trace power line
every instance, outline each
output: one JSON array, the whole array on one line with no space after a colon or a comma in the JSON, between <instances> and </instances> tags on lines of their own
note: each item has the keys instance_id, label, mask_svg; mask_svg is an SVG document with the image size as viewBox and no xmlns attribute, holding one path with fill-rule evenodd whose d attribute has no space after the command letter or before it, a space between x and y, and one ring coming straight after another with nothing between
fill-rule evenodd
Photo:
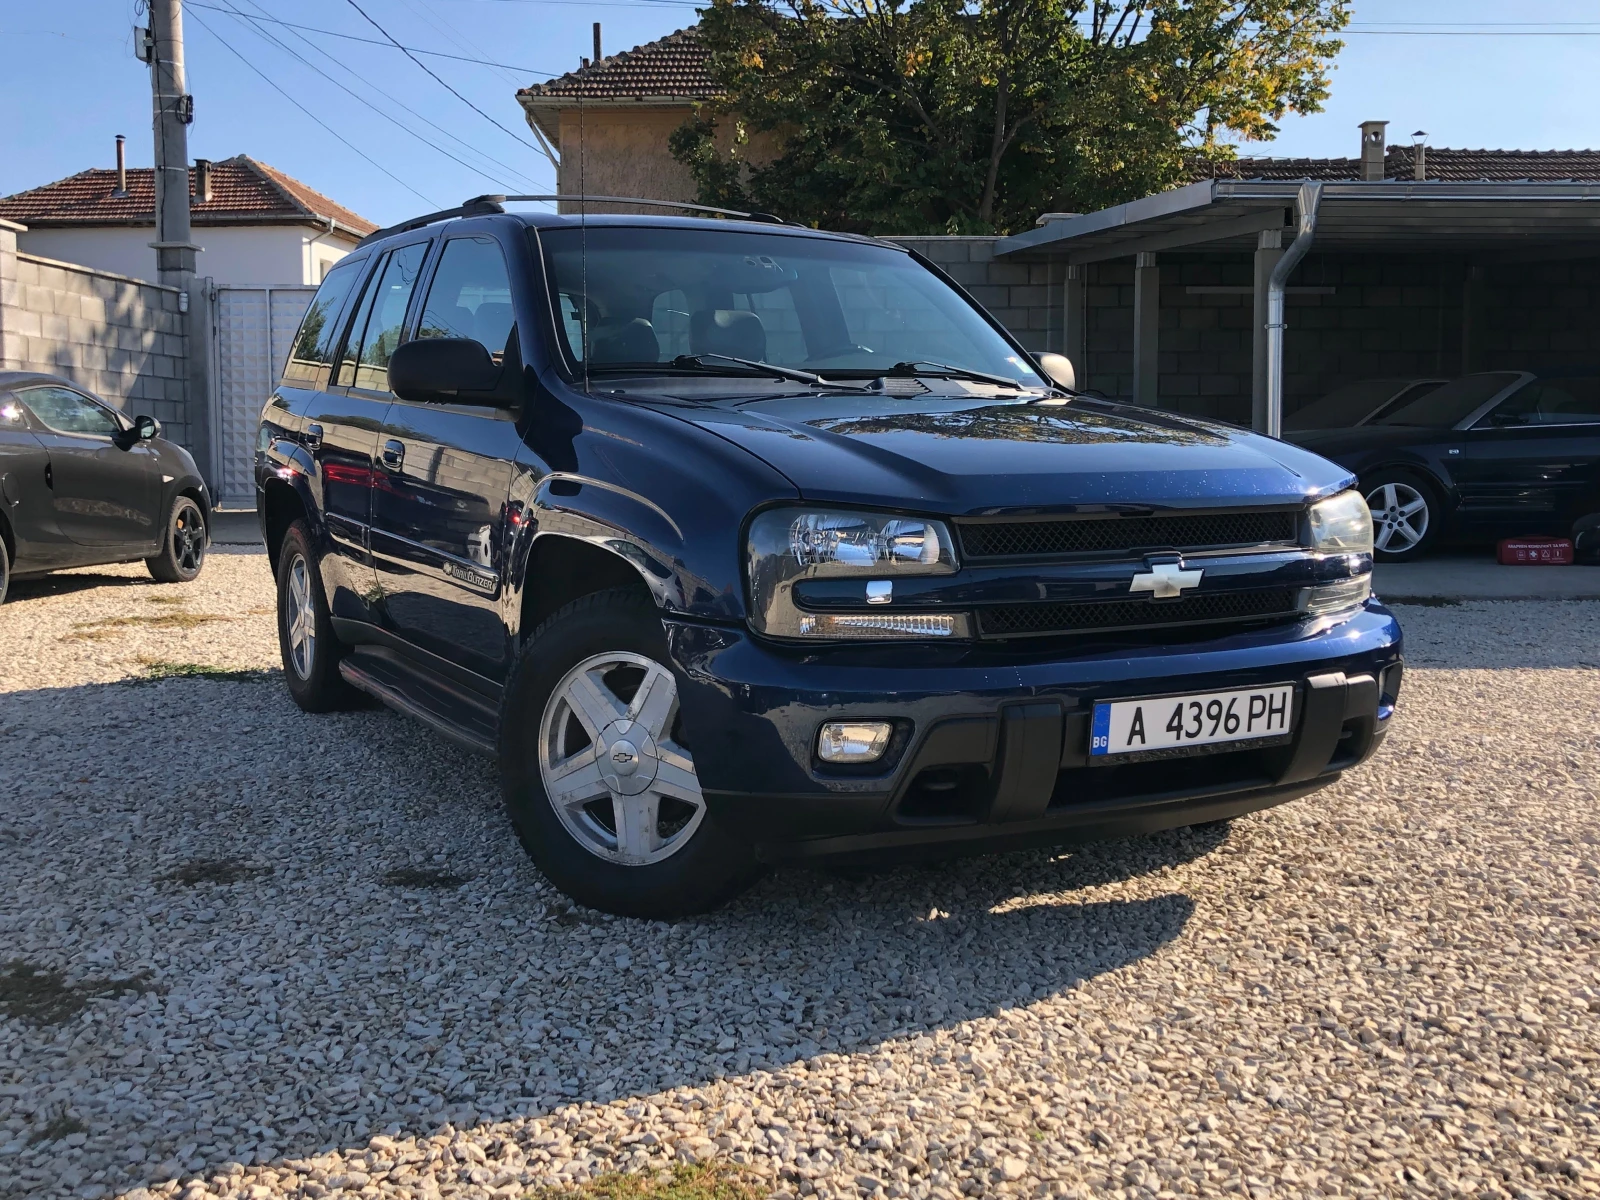
<instances>
[{"instance_id":1,"label":"power line","mask_svg":"<svg viewBox=\"0 0 1600 1200\"><path fill-rule=\"evenodd\" d=\"M427 203L437 207L439 202L427 196L383 166L319 118L275 82L217 32L199 15L194 13L194 19L217 41L271 87L335 139L397 183Z\"/></svg>"},{"instance_id":2,"label":"power line","mask_svg":"<svg viewBox=\"0 0 1600 1200\"><path fill-rule=\"evenodd\" d=\"M366 20L397 48L401 49L412 61L455 96L496 127L521 144L531 149L540 150L540 148L522 138L464 96L391 36L386 29L367 14L355 0L346 1ZM544 150L553 167L557 166L554 156Z\"/></svg>"},{"instance_id":3,"label":"power line","mask_svg":"<svg viewBox=\"0 0 1600 1200\"><path fill-rule=\"evenodd\" d=\"M499 186L504 182L475 164L470 163L411 128L366 98L320 70L292 48L274 36L259 28L252 27L252 31L383 118L437 152ZM515 168L472 146L363 77L356 71L296 32L301 41L377 93L435 129L458 145L530 184L534 181ZM235 8L220 9L241 21L253 21L253 15ZM256 7L255 0L245 0Z\"/></svg>"},{"instance_id":4,"label":"power line","mask_svg":"<svg viewBox=\"0 0 1600 1200\"><path fill-rule=\"evenodd\" d=\"M392 42L296 23L265 15L248 17L251 21L267 22L289 28L366 44L395 48ZM505 69L553 78L557 73L531 68L412 47L399 47L414 53L466 62L475 65ZM185 8L200 8L231 14L234 10L196 0L187 0Z\"/></svg>"}]
</instances>

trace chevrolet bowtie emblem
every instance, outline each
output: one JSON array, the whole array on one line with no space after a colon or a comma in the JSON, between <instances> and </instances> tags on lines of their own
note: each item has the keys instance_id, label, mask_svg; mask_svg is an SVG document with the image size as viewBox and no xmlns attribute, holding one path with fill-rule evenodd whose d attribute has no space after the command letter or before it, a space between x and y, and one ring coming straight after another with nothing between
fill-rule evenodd
<instances>
[{"instance_id":1,"label":"chevrolet bowtie emblem","mask_svg":"<svg viewBox=\"0 0 1600 1200\"><path fill-rule=\"evenodd\" d=\"M1150 571L1133 576L1130 586L1130 593L1149 592L1157 599L1178 598L1185 589L1197 587L1203 575L1203 569L1184 570L1181 562L1149 563Z\"/></svg>"}]
</instances>

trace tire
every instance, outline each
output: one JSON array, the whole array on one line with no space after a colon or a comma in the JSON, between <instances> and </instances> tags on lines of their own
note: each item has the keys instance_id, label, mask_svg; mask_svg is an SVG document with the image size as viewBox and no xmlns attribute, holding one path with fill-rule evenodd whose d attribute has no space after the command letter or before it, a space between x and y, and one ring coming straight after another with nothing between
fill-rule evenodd
<instances>
[{"instance_id":1,"label":"tire","mask_svg":"<svg viewBox=\"0 0 1600 1200\"><path fill-rule=\"evenodd\" d=\"M1361 480L1360 487L1372 511L1374 528L1374 556L1379 561L1397 562L1414 561L1429 553L1438 543L1444 517L1442 497L1436 487L1418 475L1400 470L1377 471Z\"/></svg>"},{"instance_id":2,"label":"tire","mask_svg":"<svg viewBox=\"0 0 1600 1200\"><path fill-rule=\"evenodd\" d=\"M8 549L4 537L0 535L0 604L4 603L9 587L11 572L11 563Z\"/></svg>"},{"instance_id":3,"label":"tire","mask_svg":"<svg viewBox=\"0 0 1600 1200\"><path fill-rule=\"evenodd\" d=\"M163 547L156 555L145 560L149 572L159 583L191 583L201 572L209 542L208 530L200 507L191 497L181 494L175 497L169 510Z\"/></svg>"},{"instance_id":4,"label":"tire","mask_svg":"<svg viewBox=\"0 0 1600 1200\"><path fill-rule=\"evenodd\" d=\"M666 640L658 613L649 599L622 589L580 597L544 622L526 642L513 668L502 701L498 750L504 799L513 826L528 855L555 886L580 904L619 915L668 920L709 910L747 887L760 873L752 848L718 826L704 803L690 752L682 745L676 680L667 666Z\"/></svg>"},{"instance_id":5,"label":"tire","mask_svg":"<svg viewBox=\"0 0 1600 1200\"><path fill-rule=\"evenodd\" d=\"M306 712L321 713L361 707L363 696L340 676L339 663L347 649L335 636L310 535L303 521L294 521L284 535L278 559L277 622L285 680L295 702Z\"/></svg>"}]
</instances>

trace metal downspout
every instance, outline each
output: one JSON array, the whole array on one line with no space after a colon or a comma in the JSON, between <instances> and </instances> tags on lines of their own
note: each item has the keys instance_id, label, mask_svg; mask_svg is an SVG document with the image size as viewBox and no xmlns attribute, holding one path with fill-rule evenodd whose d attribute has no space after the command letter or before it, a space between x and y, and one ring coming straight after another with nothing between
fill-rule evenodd
<instances>
[{"instance_id":1,"label":"metal downspout","mask_svg":"<svg viewBox=\"0 0 1600 1200\"><path fill-rule=\"evenodd\" d=\"M1305 182L1300 188L1296 198L1297 235L1270 274L1267 300L1267 361L1266 365L1267 435L1278 439L1282 434L1284 387L1284 345L1286 284L1290 275L1311 247L1315 235L1317 216L1323 185L1319 182Z\"/></svg>"}]
</instances>

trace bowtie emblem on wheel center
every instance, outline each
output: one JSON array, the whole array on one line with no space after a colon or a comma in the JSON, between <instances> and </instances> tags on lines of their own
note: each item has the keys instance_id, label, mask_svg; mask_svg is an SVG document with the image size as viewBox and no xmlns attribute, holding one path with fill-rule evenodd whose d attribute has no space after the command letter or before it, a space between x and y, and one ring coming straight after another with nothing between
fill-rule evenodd
<instances>
[{"instance_id":1,"label":"bowtie emblem on wheel center","mask_svg":"<svg viewBox=\"0 0 1600 1200\"><path fill-rule=\"evenodd\" d=\"M603 732L597 758L603 780L610 789L625 795L637 795L647 790L657 774L659 751L644 727L633 721L624 720L612 723Z\"/></svg>"},{"instance_id":2,"label":"bowtie emblem on wheel center","mask_svg":"<svg viewBox=\"0 0 1600 1200\"><path fill-rule=\"evenodd\" d=\"M1147 561L1148 572L1133 576L1130 585L1130 593L1150 592L1155 599L1179 598L1185 589L1197 587L1203 575L1203 569L1184 570L1182 559L1163 561Z\"/></svg>"}]
</instances>

